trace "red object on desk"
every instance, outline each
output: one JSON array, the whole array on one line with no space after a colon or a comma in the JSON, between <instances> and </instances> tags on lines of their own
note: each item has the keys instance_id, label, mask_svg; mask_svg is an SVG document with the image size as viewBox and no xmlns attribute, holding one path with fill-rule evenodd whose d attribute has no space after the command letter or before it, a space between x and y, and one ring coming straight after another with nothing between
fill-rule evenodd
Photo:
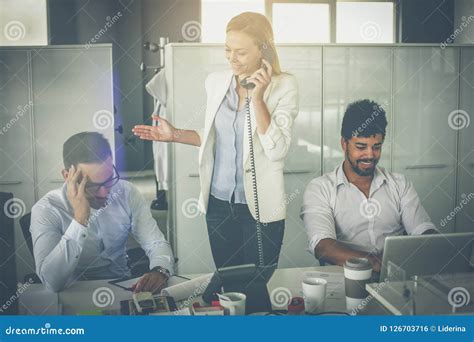
<instances>
[{"instance_id":1,"label":"red object on desk","mask_svg":"<svg viewBox=\"0 0 474 342\"><path fill-rule=\"evenodd\" d=\"M293 297L288 305L288 315L299 315L304 313L305 308L304 303L304 299L301 297Z\"/></svg>"}]
</instances>

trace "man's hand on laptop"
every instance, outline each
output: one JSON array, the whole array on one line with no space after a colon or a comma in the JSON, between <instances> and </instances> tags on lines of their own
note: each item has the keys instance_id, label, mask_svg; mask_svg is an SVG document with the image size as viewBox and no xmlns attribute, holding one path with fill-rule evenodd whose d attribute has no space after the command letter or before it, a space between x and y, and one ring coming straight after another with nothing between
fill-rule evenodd
<instances>
[{"instance_id":1,"label":"man's hand on laptop","mask_svg":"<svg viewBox=\"0 0 474 342\"><path fill-rule=\"evenodd\" d=\"M68 175L66 180L67 184L67 197L73 209L74 213L74 219L79 223L86 226L89 219L90 213L90 205L85 193L85 187L87 183L88 178L86 175L82 175L82 171L73 166L69 170Z\"/></svg>"},{"instance_id":2,"label":"man's hand on laptop","mask_svg":"<svg viewBox=\"0 0 474 342\"><path fill-rule=\"evenodd\" d=\"M379 273L381 269L382 259L382 255L376 255L370 254L372 255L368 255L367 257L369 261L372 265L373 271Z\"/></svg>"}]
</instances>

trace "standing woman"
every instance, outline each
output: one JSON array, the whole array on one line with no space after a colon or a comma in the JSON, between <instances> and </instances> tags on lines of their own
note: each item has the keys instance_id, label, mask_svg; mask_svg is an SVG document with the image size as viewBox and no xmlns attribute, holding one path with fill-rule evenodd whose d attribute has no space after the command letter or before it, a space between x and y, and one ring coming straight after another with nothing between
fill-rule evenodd
<instances>
[{"instance_id":1,"label":"standing woman","mask_svg":"<svg viewBox=\"0 0 474 342\"><path fill-rule=\"evenodd\" d=\"M298 89L295 77L280 70L279 59L275 48L271 24L263 14L244 12L229 21L226 31L225 53L231 69L210 74L205 83L207 94L207 103L204 129L199 131L178 129L162 118L153 115L153 120L159 121L157 126L136 125L132 131L142 139L189 144L199 146L200 198L200 209L205 213L212 254L217 267L254 263L258 265L260 261L256 230L256 212L254 202L254 189L252 177L247 112L247 106L250 111L253 147L260 218L262 223L263 259L266 268L272 269L276 268L283 239L286 210L286 201L283 172L285 159L289 149L293 122L298 112ZM239 83L247 77L247 81L255 85L254 89L246 89Z\"/></svg>"}]
</instances>

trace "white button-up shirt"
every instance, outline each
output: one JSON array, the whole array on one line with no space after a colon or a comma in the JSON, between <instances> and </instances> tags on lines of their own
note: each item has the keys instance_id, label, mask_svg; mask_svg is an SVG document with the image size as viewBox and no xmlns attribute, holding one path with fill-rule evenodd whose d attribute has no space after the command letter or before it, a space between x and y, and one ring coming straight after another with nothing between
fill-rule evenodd
<instances>
[{"instance_id":1,"label":"white button-up shirt","mask_svg":"<svg viewBox=\"0 0 474 342\"><path fill-rule=\"evenodd\" d=\"M403 175L389 172L380 167L376 167L368 198L353 184L348 181L341 164L334 171L312 180L307 187L304 194L301 214L309 240L309 247L312 255L316 246L322 239L329 238L345 244L348 247L360 251L378 253L383 251L385 237L393 235L401 235L404 231L412 235L418 235L430 229L436 229L420 202L419 198L411 182Z\"/></svg>"},{"instance_id":2,"label":"white button-up shirt","mask_svg":"<svg viewBox=\"0 0 474 342\"><path fill-rule=\"evenodd\" d=\"M44 284L54 291L59 291L70 285L76 280L117 278L131 275L127 265L126 244L130 232L150 259L150 268L160 266L173 273L174 259L170 246L152 216L148 205L134 185L121 179L110 191L106 205L100 209L96 210L92 209L87 228L73 219L73 212L66 195L66 184L60 189L54 190L48 193L33 206L30 229L32 237L36 268L36 272Z\"/></svg>"}]
</instances>

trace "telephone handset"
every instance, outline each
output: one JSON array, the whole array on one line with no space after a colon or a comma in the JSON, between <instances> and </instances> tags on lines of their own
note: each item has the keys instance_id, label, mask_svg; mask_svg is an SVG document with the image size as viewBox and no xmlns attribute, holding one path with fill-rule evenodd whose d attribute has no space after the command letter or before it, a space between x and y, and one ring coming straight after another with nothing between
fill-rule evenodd
<instances>
[{"instance_id":1,"label":"telephone handset","mask_svg":"<svg viewBox=\"0 0 474 342\"><path fill-rule=\"evenodd\" d=\"M266 60L268 63L272 64L274 60L274 54L271 48L271 47L264 43L261 48L262 52L262 58ZM253 89L255 86L255 84L251 82L248 82L249 75L242 80L241 79L240 84L243 88L248 89ZM262 63L262 68L267 69L266 65Z\"/></svg>"},{"instance_id":2,"label":"telephone handset","mask_svg":"<svg viewBox=\"0 0 474 342\"><path fill-rule=\"evenodd\" d=\"M246 115L248 124L249 150L249 156L251 169L253 193L256 221L256 230L258 254L258 263L259 273L263 274L265 270L264 256L263 251L262 226L260 219L257 185L257 179L254 153L250 109L250 99L248 90L254 88L255 84L251 82L247 82L248 76L240 82L241 86L247 89L246 104ZM262 58L266 60L268 63L272 64L274 60L274 55L272 49L266 44L262 44ZM262 62L262 66L266 71L266 66Z\"/></svg>"}]
</instances>

